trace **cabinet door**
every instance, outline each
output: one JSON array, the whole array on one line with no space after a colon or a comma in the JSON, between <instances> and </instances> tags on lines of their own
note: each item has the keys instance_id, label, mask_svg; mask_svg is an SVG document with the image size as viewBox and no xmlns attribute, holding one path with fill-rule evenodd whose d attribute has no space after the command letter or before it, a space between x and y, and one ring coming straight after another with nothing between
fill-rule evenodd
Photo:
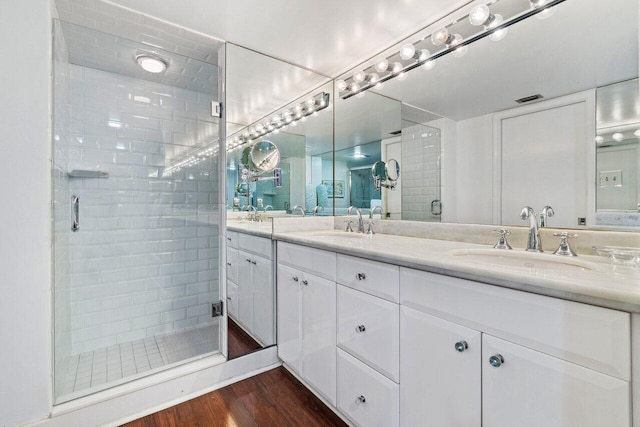
<instances>
[{"instance_id":1,"label":"cabinet door","mask_svg":"<svg viewBox=\"0 0 640 427\"><path fill-rule=\"evenodd\" d=\"M252 262L255 256L243 251L239 251L238 254L238 295L238 320L244 327L252 332L253 318L252 275Z\"/></svg>"},{"instance_id":2,"label":"cabinet door","mask_svg":"<svg viewBox=\"0 0 640 427\"><path fill-rule=\"evenodd\" d=\"M273 325L274 313L272 268L272 261L263 257L254 256L253 260L257 263L252 265L253 272L252 277L253 318L253 323L252 330L256 337L265 345L270 345L274 343L274 329Z\"/></svg>"},{"instance_id":3,"label":"cabinet door","mask_svg":"<svg viewBox=\"0 0 640 427\"><path fill-rule=\"evenodd\" d=\"M277 269L277 318L278 356L294 370L302 376L302 302L301 287L302 273L295 269L278 264Z\"/></svg>"},{"instance_id":4,"label":"cabinet door","mask_svg":"<svg viewBox=\"0 0 640 427\"><path fill-rule=\"evenodd\" d=\"M334 405L336 401L336 283L305 272L302 282L303 344L303 378L309 382L316 390L322 394Z\"/></svg>"},{"instance_id":5,"label":"cabinet door","mask_svg":"<svg viewBox=\"0 0 640 427\"><path fill-rule=\"evenodd\" d=\"M227 246L227 278L236 284L238 281L238 250Z\"/></svg>"},{"instance_id":6,"label":"cabinet door","mask_svg":"<svg viewBox=\"0 0 640 427\"><path fill-rule=\"evenodd\" d=\"M400 313L400 424L407 427L424 426L472 427L481 425L481 333L477 331L401 306Z\"/></svg>"},{"instance_id":7,"label":"cabinet door","mask_svg":"<svg viewBox=\"0 0 640 427\"><path fill-rule=\"evenodd\" d=\"M227 279L227 306L228 314L235 320L237 316L238 308L238 285Z\"/></svg>"},{"instance_id":8,"label":"cabinet door","mask_svg":"<svg viewBox=\"0 0 640 427\"><path fill-rule=\"evenodd\" d=\"M569 426L592 427L630 427L630 390L628 382L574 364L488 335L483 335L482 367L483 373L483 426L488 427L540 427L565 427ZM499 360L494 359L492 364L489 359L494 356Z\"/></svg>"}]
</instances>

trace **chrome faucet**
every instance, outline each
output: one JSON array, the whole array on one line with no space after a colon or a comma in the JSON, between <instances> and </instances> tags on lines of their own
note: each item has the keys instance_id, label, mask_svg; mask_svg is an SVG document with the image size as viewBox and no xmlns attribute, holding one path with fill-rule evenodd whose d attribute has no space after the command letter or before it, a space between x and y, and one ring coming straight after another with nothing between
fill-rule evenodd
<instances>
[{"instance_id":1,"label":"chrome faucet","mask_svg":"<svg viewBox=\"0 0 640 427\"><path fill-rule=\"evenodd\" d=\"M534 210L530 206L526 206L521 210L520 216L522 220L529 220L529 227L530 227L526 250L536 252L543 252L542 247L538 224L537 216Z\"/></svg>"},{"instance_id":2,"label":"chrome faucet","mask_svg":"<svg viewBox=\"0 0 640 427\"><path fill-rule=\"evenodd\" d=\"M304 217L305 215L305 211L303 207L299 205L295 205L292 209L292 213L295 213L297 209L298 210L300 211L302 216Z\"/></svg>"},{"instance_id":3,"label":"chrome faucet","mask_svg":"<svg viewBox=\"0 0 640 427\"><path fill-rule=\"evenodd\" d=\"M272 210L273 210L273 206L271 205L266 205L264 209L265 213L266 212L271 209Z\"/></svg>"},{"instance_id":4,"label":"chrome faucet","mask_svg":"<svg viewBox=\"0 0 640 427\"><path fill-rule=\"evenodd\" d=\"M253 221L257 221L259 220L258 216L258 212L256 207L252 205L248 205L247 208L248 213L249 211L249 220Z\"/></svg>"},{"instance_id":5,"label":"chrome faucet","mask_svg":"<svg viewBox=\"0 0 640 427\"><path fill-rule=\"evenodd\" d=\"M552 217L555 213L552 207L547 205L548 206L544 206L540 214L540 225L538 226L542 227L540 228L547 227L548 218Z\"/></svg>"},{"instance_id":6,"label":"chrome faucet","mask_svg":"<svg viewBox=\"0 0 640 427\"><path fill-rule=\"evenodd\" d=\"M317 212L321 212L324 211L324 207L319 205L316 205L313 209L313 216L316 216L317 214Z\"/></svg>"},{"instance_id":7,"label":"chrome faucet","mask_svg":"<svg viewBox=\"0 0 640 427\"><path fill-rule=\"evenodd\" d=\"M369 214L369 219L373 219L373 217L377 209L377 213L380 213L382 216L382 207L380 206L375 206L374 208L370 209Z\"/></svg>"},{"instance_id":8,"label":"chrome faucet","mask_svg":"<svg viewBox=\"0 0 640 427\"><path fill-rule=\"evenodd\" d=\"M350 216L355 208L356 213L358 216L358 232L361 233L365 233L363 220L361 212L358 208L354 206L350 206L347 210L347 212Z\"/></svg>"}]
</instances>

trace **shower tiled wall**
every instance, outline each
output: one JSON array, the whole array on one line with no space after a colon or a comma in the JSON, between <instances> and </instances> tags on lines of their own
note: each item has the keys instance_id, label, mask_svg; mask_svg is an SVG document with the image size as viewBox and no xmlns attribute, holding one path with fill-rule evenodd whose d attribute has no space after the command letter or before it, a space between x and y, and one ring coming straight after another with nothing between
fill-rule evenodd
<instances>
[{"instance_id":1,"label":"shower tiled wall","mask_svg":"<svg viewBox=\"0 0 640 427\"><path fill-rule=\"evenodd\" d=\"M431 202L440 198L440 175L441 131L434 127L403 121L402 136L402 158L401 167L402 195L402 219L418 221L439 221L441 217L431 214Z\"/></svg>"},{"instance_id":2,"label":"shower tiled wall","mask_svg":"<svg viewBox=\"0 0 640 427\"><path fill-rule=\"evenodd\" d=\"M217 139L218 126L208 114L212 96L85 67L71 65L70 117L68 145L68 169L109 172L109 178L69 178L70 193L80 197L80 231L69 235L71 252L70 263L72 350L73 354L211 322L210 303L218 299L218 257L219 241L218 170L217 159L206 159L195 165L166 176L165 169L195 148L209 144Z\"/></svg>"}]
</instances>

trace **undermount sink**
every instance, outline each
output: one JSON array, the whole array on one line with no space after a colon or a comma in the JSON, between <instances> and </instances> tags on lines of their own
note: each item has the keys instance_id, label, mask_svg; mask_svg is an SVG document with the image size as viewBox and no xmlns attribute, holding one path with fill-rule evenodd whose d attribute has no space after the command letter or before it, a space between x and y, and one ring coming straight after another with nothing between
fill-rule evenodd
<instances>
[{"instance_id":1,"label":"undermount sink","mask_svg":"<svg viewBox=\"0 0 640 427\"><path fill-rule=\"evenodd\" d=\"M544 271L567 271L592 270L594 267L592 263L575 258L563 257L547 253L527 252L506 250L490 249L464 249L460 250L452 250L452 255L463 258L471 262L487 265L531 270L532 269L538 269Z\"/></svg>"},{"instance_id":2,"label":"undermount sink","mask_svg":"<svg viewBox=\"0 0 640 427\"><path fill-rule=\"evenodd\" d=\"M314 233L314 237L318 238L338 238L357 239L361 239L366 236L372 236L365 233L351 232L342 231L333 229L335 230L325 230Z\"/></svg>"}]
</instances>

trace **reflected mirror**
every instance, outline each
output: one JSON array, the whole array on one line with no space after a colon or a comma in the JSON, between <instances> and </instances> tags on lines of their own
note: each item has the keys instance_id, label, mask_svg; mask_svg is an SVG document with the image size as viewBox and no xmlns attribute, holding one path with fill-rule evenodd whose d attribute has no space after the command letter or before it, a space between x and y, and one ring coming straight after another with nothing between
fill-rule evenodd
<instances>
[{"instance_id":1,"label":"reflected mirror","mask_svg":"<svg viewBox=\"0 0 640 427\"><path fill-rule=\"evenodd\" d=\"M529 17L511 26L499 37L484 38L384 83L383 87L377 87L336 102L336 145L340 133L350 128L349 145L378 140L382 152L395 149L404 172L398 181L399 199L394 201L392 192L382 192L382 202L387 216L402 219L488 224L525 225L518 215L523 206L530 205L537 211L548 205L553 207L556 216L549 219L549 226L567 228L607 226L596 213L596 148L596 88L637 78L638 72L638 2L634 0L614 0L607 2L592 0L567 0L557 5L551 15ZM489 5L492 11L503 15L507 19L527 4L513 0L499 0ZM462 15L450 29L469 37L481 30L470 25L467 15ZM607 166L603 147L597 153L604 179L614 180L622 167ZM436 26L419 35L426 37L414 47L438 51L429 38ZM607 208L633 210L633 190L628 186L626 204ZM391 61L401 61L399 50L403 42L382 56ZM605 194L600 190L598 209L605 209ZM377 58L359 68L370 73ZM620 114L619 107L611 105L608 115ZM340 78L347 81L358 70L352 70ZM623 183L633 176L622 171ZM380 105L397 112L389 116ZM393 119L383 130L381 124ZM599 90L598 101L605 95ZM363 142L357 136L368 136Z\"/></svg>"},{"instance_id":2,"label":"reflected mirror","mask_svg":"<svg viewBox=\"0 0 640 427\"><path fill-rule=\"evenodd\" d=\"M387 163L385 167L386 175L388 179L389 180L393 183L394 183L399 179L400 173L400 166L397 160L393 159L390 159Z\"/></svg>"},{"instance_id":3,"label":"reflected mirror","mask_svg":"<svg viewBox=\"0 0 640 427\"><path fill-rule=\"evenodd\" d=\"M249 155L251 164L254 169L261 173L265 173L273 171L280 163L280 152L277 146L271 141L264 140L254 144L250 149Z\"/></svg>"}]
</instances>

